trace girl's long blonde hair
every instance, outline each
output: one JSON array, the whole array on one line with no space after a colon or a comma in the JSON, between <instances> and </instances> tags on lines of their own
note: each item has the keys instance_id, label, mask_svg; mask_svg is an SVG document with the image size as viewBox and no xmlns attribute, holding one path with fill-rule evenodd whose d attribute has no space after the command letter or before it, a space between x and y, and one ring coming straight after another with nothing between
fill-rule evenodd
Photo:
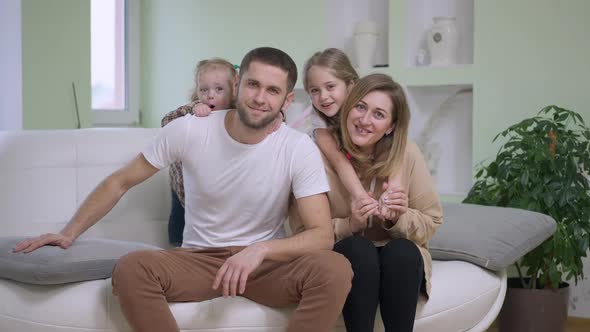
<instances>
[{"instance_id":1,"label":"girl's long blonde hair","mask_svg":"<svg viewBox=\"0 0 590 332\"><path fill-rule=\"evenodd\" d=\"M310 57L305 64L303 72L303 83L305 91L309 93L308 72L313 65L328 69L335 77L345 82L347 86L356 82L359 78L348 57L344 52L336 48L329 48L317 52ZM340 124L340 113L332 117L327 117L321 112L318 111L314 109L318 114L326 123L328 128L333 129L337 129Z\"/></svg>"},{"instance_id":2,"label":"girl's long blonde hair","mask_svg":"<svg viewBox=\"0 0 590 332\"><path fill-rule=\"evenodd\" d=\"M345 151L351 155L351 162L361 178L365 180L375 177L384 178L395 175L401 169L405 154L410 116L409 108L405 94L401 86L389 76L384 74L371 74L360 79L355 85L349 94L342 107L341 116L340 130L333 132L342 145ZM368 94L374 91L379 91L385 93L393 103L392 120L395 126L392 133L385 135L376 143L374 156L368 156L362 153L358 147L352 142L347 126L347 118L353 108Z\"/></svg>"}]
</instances>

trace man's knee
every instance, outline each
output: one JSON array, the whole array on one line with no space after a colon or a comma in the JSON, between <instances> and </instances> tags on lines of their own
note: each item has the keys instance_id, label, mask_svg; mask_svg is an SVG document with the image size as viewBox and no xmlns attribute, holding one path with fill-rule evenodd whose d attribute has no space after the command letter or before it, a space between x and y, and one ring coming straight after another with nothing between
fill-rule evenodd
<instances>
[{"instance_id":1,"label":"man's knee","mask_svg":"<svg viewBox=\"0 0 590 332\"><path fill-rule=\"evenodd\" d=\"M147 271L144 264L152 259L155 251L147 250L143 250L141 251L132 252L120 257L112 271L112 280L113 292L115 295L119 295L121 290L127 290L134 285L136 285L142 274L145 275Z\"/></svg>"},{"instance_id":2,"label":"man's knee","mask_svg":"<svg viewBox=\"0 0 590 332\"><path fill-rule=\"evenodd\" d=\"M352 277L352 270L351 265L347 258L340 254L329 250L323 250L310 254L310 263L316 272L317 279L322 280L330 287L337 290L341 290L347 293L350 290Z\"/></svg>"}]
</instances>

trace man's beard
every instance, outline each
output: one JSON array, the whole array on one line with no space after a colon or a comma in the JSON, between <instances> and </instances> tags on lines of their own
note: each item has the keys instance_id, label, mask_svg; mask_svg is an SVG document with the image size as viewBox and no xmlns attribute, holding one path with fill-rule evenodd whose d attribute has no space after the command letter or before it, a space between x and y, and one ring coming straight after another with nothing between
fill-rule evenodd
<instances>
[{"instance_id":1,"label":"man's beard","mask_svg":"<svg viewBox=\"0 0 590 332\"><path fill-rule=\"evenodd\" d=\"M242 105L238 104L236 106L238 115L240 120L246 127L257 130L265 128L269 125L279 116L281 116L280 112L278 112L273 116L268 116L263 118L258 121L254 121L249 118L247 112Z\"/></svg>"}]
</instances>

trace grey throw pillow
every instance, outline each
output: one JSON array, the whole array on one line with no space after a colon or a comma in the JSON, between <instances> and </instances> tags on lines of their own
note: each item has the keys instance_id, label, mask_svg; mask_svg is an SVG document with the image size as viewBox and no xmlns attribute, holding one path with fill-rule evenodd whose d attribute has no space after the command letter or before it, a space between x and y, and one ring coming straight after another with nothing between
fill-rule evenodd
<instances>
[{"instance_id":1,"label":"grey throw pillow","mask_svg":"<svg viewBox=\"0 0 590 332\"><path fill-rule=\"evenodd\" d=\"M134 242L119 241L107 239L89 238L78 239L71 247L65 250L59 247L51 246L46 246L27 254L21 253L13 253L14 246L26 237L0 237L0 278L9 279L32 284L61 284L89 280L110 278L115 262L122 256L130 252L140 250L155 250L162 249L155 246Z\"/></svg>"},{"instance_id":2,"label":"grey throw pillow","mask_svg":"<svg viewBox=\"0 0 590 332\"><path fill-rule=\"evenodd\" d=\"M442 260L460 260L469 262L494 271L502 270L512 264L552 235L556 229L556 221L549 216L539 213L520 209L485 206L469 204L443 204L444 222L439 228L429 243L430 249L433 259Z\"/></svg>"}]
</instances>

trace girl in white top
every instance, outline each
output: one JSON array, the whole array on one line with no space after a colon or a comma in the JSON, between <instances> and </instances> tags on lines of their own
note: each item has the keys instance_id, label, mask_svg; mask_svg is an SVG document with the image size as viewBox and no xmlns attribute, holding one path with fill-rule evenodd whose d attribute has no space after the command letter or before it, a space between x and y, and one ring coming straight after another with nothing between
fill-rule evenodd
<instances>
[{"instance_id":1,"label":"girl in white top","mask_svg":"<svg viewBox=\"0 0 590 332\"><path fill-rule=\"evenodd\" d=\"M335 48L328 48L323 51L315 53L305 64L303 75L303 86L311 98L313 109L310 113L312 124L312 130L311 135L315 140L321 151L335 169L343 184L350 194L353 202L362 199L366 199L367 195L372 198L373 187L369 193L364 188L350 162L351 155L340 147L331 132L339 132L340 124L340 110L349 93L359 78L350 61L344 52ZM373 198L373 204L369 205L366 212L367 216L376 214L380 215L385 219L395 219L395 212L388 208L386 196L387 188L392 188L400 185L399 176L395 176L383 185L383 195L377 200Z\"/></svg>"}]
</instances>

